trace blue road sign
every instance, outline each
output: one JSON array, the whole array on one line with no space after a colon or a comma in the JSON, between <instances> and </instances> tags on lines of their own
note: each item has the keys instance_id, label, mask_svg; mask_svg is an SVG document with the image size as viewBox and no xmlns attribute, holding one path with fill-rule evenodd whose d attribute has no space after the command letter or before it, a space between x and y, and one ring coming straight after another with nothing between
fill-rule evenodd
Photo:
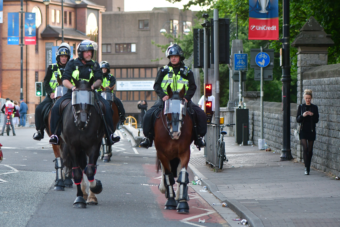
<instances>
[{"instance_id":1,"label":"blue road sign","mask_svg":"<svg viewBox=\"0 0 340 227\"><path fill-rule=\"evenodd\" d=\"M234 70L237 71L247 71L248 63L247 58L247 54L234 54Z\"/></svg>"},{"instance_id":2,"label":"blue road sign","mask_svg":"<svg viewBox=\"0 0 340 227\"><path fill-rule=\"evenodd\" d=\"M268 66L270 62L270 58L268 54L264 52L261 52L257 54L255 58L255 60L256 64L260 67L266 67Z\"/></svg>"}]
</instances>

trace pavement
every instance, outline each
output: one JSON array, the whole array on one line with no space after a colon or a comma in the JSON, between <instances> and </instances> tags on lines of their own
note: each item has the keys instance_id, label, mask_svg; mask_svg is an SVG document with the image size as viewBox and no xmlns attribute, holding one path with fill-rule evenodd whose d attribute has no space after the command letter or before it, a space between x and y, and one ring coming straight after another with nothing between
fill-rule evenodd
<instances>
[{"instance_id":1,"label":"pavement","mask_svg":"<svg viewBox=\"0 0 340 227\"><path fill-rule=\"evenodd\" d=\"M222 202L226 202L228 206L232 210L241 218L247 219L249 226L262 227L340 227L340 182L333 177L317 170L311 168L310 175L304 175L304 164L296 162L296 160L288 161L280 161L280 151L274 150L267 152L263 150L259 150L257 146L240 146L235 143L235 137L229 137L225 136L226 154L229 161L225 162L222 170L218 170L207 164L204 155L204 149L198 150L192 146L191 149L191 158L189 166L193 173L201 179L203 183L214 196ZM126 128L132 130L132 135L136 133L136 129ZM222 217L226 218L221 212Z\"/></svg>"}]
</instances>

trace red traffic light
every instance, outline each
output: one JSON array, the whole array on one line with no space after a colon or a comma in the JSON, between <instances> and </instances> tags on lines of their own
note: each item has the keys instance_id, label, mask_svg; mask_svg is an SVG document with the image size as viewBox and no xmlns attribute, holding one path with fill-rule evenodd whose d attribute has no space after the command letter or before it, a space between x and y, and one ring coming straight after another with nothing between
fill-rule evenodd
<instances>
[{"instance_id":1,"label":"red traffic light","mask_svg":"<svg viewBox=\"0 0 340 227\"><path fill-rule=\"evenodd\" d=\"M212 113L212 101L206 101L205 105L206 107L206 113L208 114Z\"/></svg>"},{"instance_id":2,"label":"red traffic light","mask_svg":"<svg viewBox=\"0 0 340 227\"><path fill-rule=\"evenodd\" d=\"M205 87L205 94L207 97L212 95L212 84L206 84Z\"/></svg>"}]
</instances>

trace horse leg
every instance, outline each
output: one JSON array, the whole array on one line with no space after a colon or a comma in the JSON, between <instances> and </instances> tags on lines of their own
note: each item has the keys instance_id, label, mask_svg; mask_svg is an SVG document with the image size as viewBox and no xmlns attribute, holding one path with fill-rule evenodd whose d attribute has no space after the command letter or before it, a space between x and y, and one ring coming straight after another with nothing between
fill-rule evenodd
<instances>
[{"instance_id":1,"label":"horse leg","mask_svg":"<svg viewBox=\"0 0 340 227\"><path fill-rule=\"evenodd\" d=\"M177 191L178 191L176 199L177 199L178 203L177 208L176 208L178 213L185 214L189 213L189 206L187 202L189 199L188 192L188 188L187 184L189 183L189 175L187 171L187 166L189 161L190 155L190 150L189 153L187 152L189 155L186 154L179 158L181 160L180 164L182 168L178 175L177 182L179 184L178 187ZM184 164L184 165L181 164L185 163Z\"/></svg>"},{"instance_id":2,"label":"horse leg","mask_svg":"<svg viewBox=\"0 0 340 227\"><path fill-rule=\"evenodd\" d=\"M112 147L111 145L107 145L105 141L104 147L105 145L106 150L105 148L104 158L103 156L103 162L110 162L110 161L112 154Z\"/></svg>"},{"instance_id":3,"label":"horse leg","mask_svg":"<svg viewBox=\"0 0 340 227\"><path fill-rule=\"evenodd\" d=\"M74 187L73 186L73 183L72 178L71 171L70 169L66 167L64 170L64 181L65 187L70 188Z\"/></svg>"},{"instance_id":4,"label":"horse leg","mask_svg":"<svg viewBox=\"0 0 340 227\"><path fill-rule=\"evenodd\" d=\"M75 185L76 183L77 189L77 197L74 202L73 207L78 208L86 208L86 201L83 197L84 194L83 193L81 187L81 183L83 179L83 173L79 166L72 168L72 172Z\"/></svg>"},{"instance_id":5,"label":"horse leg","mask_svg":"<svg viewBox=\"0 0 340 227\"><path fill-rule=\"evenodd\" d=\"M88 198L88 194L86 188L87 190L87 184L84 178L81 183L81 188L83 195L84 200L87 200Z\"/></svg>"},{"instance_id":6,"label":"horse leg","mask_svg":"<svg viewBox=\"0 0 340 227\"><path fill-rule=\"evenodd\" d=\"M63 166L63 164L60 153L59 146L57 145L52 145L54 153L54 154L56 158L54 161L55 162L56 176L55 185L54 190L57 191L64 191L65 186L63 176L62 170Z\"/></svg>"},{"instance_id":7,"label":"horse leg","mask_svg":"<svg viewBox=\"0 0 340 227\"><path fill-rule=\"evenodd\" d=\"M161 159L160 158L162 165L161 164L163 176L162 174L162 181L159 187L160 191L162 192L163 189L163 192L165 187L165 197L167 198L167 202L165 204L165 208L163 209L171 210L175 210L177 205L177 204L174 198L175 198L175 194L174 191L173 186L175 183L174 177L170 169L170 164L167 159L163 158L163 160Z\"/></svg>"}]
</instances>

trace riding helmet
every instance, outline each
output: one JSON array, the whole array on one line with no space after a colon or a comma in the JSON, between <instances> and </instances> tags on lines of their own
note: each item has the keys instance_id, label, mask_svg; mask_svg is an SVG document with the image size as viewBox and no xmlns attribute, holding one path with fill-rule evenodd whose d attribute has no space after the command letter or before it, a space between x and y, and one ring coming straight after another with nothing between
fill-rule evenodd
<instances>
[{"instance_id":1,"label":"riding helmet","mask_svg":"<svg viewBox=\"0 0 340 227\"><path fill-rule=\"evenodd\" d=\"M78 57L81 59L83 59L83 52L87 51L91 51L92 53L92 58L94 53L95 47L95 43L89 40L85 40L80 43L79 44L77 48Z\"/></svg>"},{"instance_id":2,"label":"riding helmet","mask_svg":"<svg viewBox=\"0 0 340 227\"><path fill-rule=\"evenodd\" d=\"M107 72L110 73L110 66L108 62L106 61L102 61L100 64L100 68L103 69L101 68L105 68L109 71Z\"/></svg>"},{"instance_id":3,"label":"riding helmet","mask_svg":"<svg viewBox=\"0 0 340 227\"><path fill-rule=\"evenodd\" d=\"M71 53L71 48L68 43L62 43L58 48L56 55L56 59L58 63L60 60L60 56L62 55L66 55L68 56L68 60L70 59Z\"/></svg>"},{"instance_id":4,"label":"riding helmet","mask_svg":"<svg viewBox=\"0 0 340 227\"><path fill-rule=\"evenodd\" d=\"M185 59L183 50L181 48L178 44L173 44L169 46L166 51L166 57L170 59L170 56L180 56L181 61L183 61Z\"/></svg>"}]
</instances>

